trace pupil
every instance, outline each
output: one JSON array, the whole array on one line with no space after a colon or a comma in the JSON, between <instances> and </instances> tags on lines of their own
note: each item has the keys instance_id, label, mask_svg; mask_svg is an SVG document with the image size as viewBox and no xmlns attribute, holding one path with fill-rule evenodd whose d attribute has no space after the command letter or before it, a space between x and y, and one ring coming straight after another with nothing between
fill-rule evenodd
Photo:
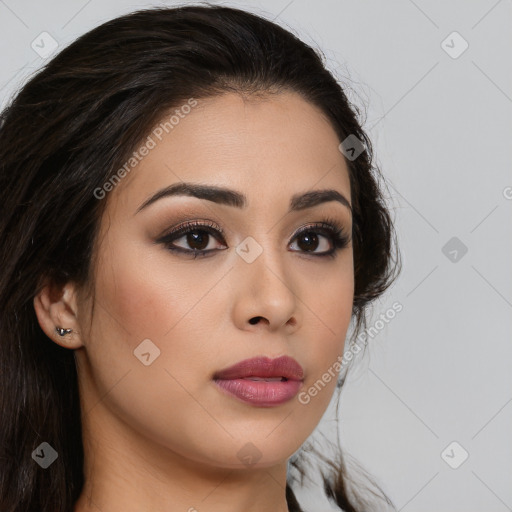
<instances>
[{"instance_id":1,"label":"pupil","mask_svg":"<svg viewBox=\"0 0 512 512\"><path fill-rule=\"evenodd\" d=\"M198 234L202 232L197 231L193 232L192 232L187 235L188 240L187 241L192 248L199 250L203 250L208 244L207 242L208 234L203 232L203 234ZM197 246L193 245L198 243L200 247L195 247Z\"/></svg>"},{"instance_id":2,"label":"pupil","mask_svg":"<svg viewBox=\"0 0 512 512\"><path fill-rule=\"evenodd\" d=\"M310 241L305 243L305 250L317 248L315 247L318 242L318 237L313 233L305 233L302 235L302 239L308 241Z\"/></svg>"}]
</instances>

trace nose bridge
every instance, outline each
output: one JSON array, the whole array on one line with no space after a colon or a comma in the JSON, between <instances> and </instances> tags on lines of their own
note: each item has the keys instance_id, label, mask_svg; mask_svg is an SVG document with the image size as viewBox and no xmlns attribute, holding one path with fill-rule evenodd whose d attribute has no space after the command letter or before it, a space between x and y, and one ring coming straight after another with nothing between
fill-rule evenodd
<instances>
[{"instance_id":1,"label":"nose bridge","mask_svg":"<svg viewBox=\"0 0 512 512\"><path fill-rule=\"evenodd\" d=\"M236 248L236 252L239 258L243 260L242 269L247 270L249 274L255 274L251 277L259 276L263 278L259 281L268 281L269 275L277 279L283 287L287 279L285 269L285 258L286 254L285 249L280 247L272 241L272 234L266 233L258 236L258 240L252 236L247 236Z\"/></svg>"},{"instance_id":2,"label":"nose bridge","mask_svg":"<svg viewBox=\"0 0 512 512\"><path fill-rule=\"evenodd\" d=\"M242 289L240 294L251 297L251 313L255 316L263 316L270 322L286 323L295 311L297 298L294 291L290 273L286 271L286 250L273 243L271 234L267 233L260 237L259 241L251 236L246 237L236 248L238 272L235 280Z\"/></svg>"}]
</instances>

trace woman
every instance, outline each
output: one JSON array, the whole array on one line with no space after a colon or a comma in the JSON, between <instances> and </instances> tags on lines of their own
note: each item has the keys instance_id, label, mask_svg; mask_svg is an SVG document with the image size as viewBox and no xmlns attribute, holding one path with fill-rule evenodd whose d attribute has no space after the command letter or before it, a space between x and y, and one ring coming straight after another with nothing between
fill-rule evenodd
<instances>
[{"instance_id":1,"label":"woman","mask_svg":"<svg viewBox=\"0 0 512 512\"><path fill-rule=\"evenodd\" d=\"M355 336L364 324L366 307L389 287L399 270L399 256L393 258L393 226L382 197L368 139L344 93L313 50L284 29L255 15L227 7L188 6L135 12L106 23L83 36L61 52L24 86L2 115L0 150L2 273L0 277L1 405L4 417L0 431L0 509L8 511L228 511L302 511L291 487L293 469L305 475L305 445L329 404L344 364L345 339L350 321L355 320ZM349 481L341 455L326 459L332 471L323 475L325 495L344 511L369 510L369 496L381 507L390 501L374 486L356 489Z\"/></svg>"}]
</instances>

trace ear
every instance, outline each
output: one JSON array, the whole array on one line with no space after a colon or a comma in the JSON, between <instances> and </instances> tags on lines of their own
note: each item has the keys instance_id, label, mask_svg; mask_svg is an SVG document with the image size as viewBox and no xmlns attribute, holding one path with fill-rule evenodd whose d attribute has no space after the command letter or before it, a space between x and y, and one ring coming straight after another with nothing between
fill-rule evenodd
<instances>
[{"instance_id":1,"label":"ear","mask_svg":"<svg viewBox=\"0 0 512 512\"><path fill-rule=\"evenodd\" d=\"M59 345L65 348L75 349L83 346L78 321L77 290L76 285L70 282L61 287L52 282L47 280L39 293L35 296L33 301L34 307L39 324L48 337ZM71 333L62 336L57 333L56 327L67 329L72 329Z\"/></svg>"}]
</instances>

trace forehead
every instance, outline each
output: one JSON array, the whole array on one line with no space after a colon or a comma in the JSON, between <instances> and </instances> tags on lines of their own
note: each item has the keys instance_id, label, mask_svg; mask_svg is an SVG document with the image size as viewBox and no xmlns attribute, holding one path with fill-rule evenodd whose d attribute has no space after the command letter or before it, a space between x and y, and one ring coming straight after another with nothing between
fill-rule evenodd
<instances>
[{"instance_id":1,"label":"forehead","mask_svg":"<svg viewBox=\"0 0 512 512\"><path fill-rule=\"evenodd\" d=\"M184 181L215 185L243 190L249 205L265 204L265 198L269 201L289 201L289 195L315 188L336 188L350 198L350 184L346 162L338 148L339 140L330 123L320 110L295 93L284 92L260 97L243 97L239 94L231 93L204 99L184 102L165 114L139 146L138 160L129 162L128 169L135 164L111 193L115 203L134 210L150 195L160 188ZM143 145L150 149L142 151Z\"/></svg>"}]
</instances>

